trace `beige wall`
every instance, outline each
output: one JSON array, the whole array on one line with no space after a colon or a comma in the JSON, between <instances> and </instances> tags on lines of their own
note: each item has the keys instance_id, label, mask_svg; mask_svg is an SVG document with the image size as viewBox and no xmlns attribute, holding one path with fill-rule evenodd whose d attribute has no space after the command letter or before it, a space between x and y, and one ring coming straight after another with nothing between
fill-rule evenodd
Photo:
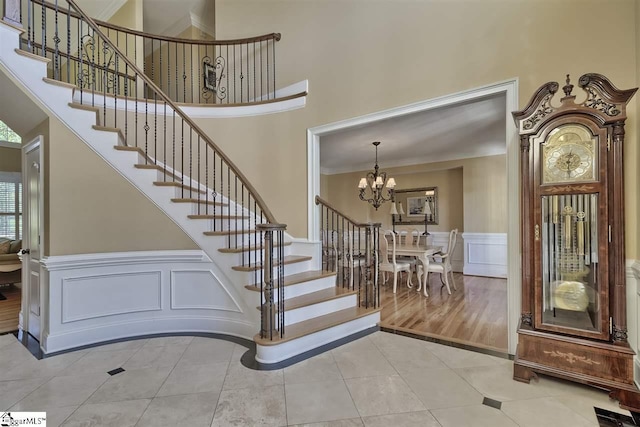
<instances>
[{"instance_id":1,"label":"beige wall","mask_svg":"<svg viewBox=\"0 0 640 427\"><path fill-rule=\"evenodd\" d=\"M12 148L0 147L0 171L11 172L21 172L21 155L20 144L16 144L17 148Z\"/></svg>"},{"instance_id":2,"label":"beige wall","mask_svg":"<svg viewBox=\"0 0 640 427\"><path fill-rule=\"evenodd\" d=\"M45 256L91 253L148 250L198 249L197 245L160 210L81 141L57 119L50 118L25 136L27 141L41 133L44 137L45 173ZM69 159L73 159L71 168Z\"/></svg>"},{"instance_id":3,"label":"beige wall","mask_svg":"<svg viewBox=\"0 0 640 427\"><path fill-rule=\"evenodd\" d=\"M397 189L438 186L439 225L429 225L428 229L434 231L447 231L457 227L460 232L491 233L507 233L507 214L506 155L493 156L433 163L395 168L383 168L388 175L393 176L398 184ZM337 209L355 220L363 222L381 222L384 228L391 228L390 204L386 203L376 211L373 207L358 198L357 184L366 171L321 176L321 196ZM417 228L423 229L423 225L400 226L396 229Z\"/></svg>"},{"instance_id":4,"label":"beige wall","mask_svg":"<svg viewBox=\"0 0 640 427\"><path fill-rule=\"evenodd\" d=\"M241 119L198 121L257 187L278 220L288 224L289 231L296 237L306 236L307 206L306 132L308 128L465 90L512 78L519 78L519 103L522 108L537 88L546 81L562 81L569 72L575 81L585 72L599 72L610 78L618 88L628 88L638 86L637 56L636 33L636 0L557 0L506 1L502 0L398 1L326 0L307 2L291 0L216 0L216 39L227 39L277 31L282 33L282 39L277 45L277 87L283 87L304 79L309 79L310 93L306 107L302 110L275 115ZM639 161L638 150L637 101L629 109L626 175L628 257L639 258L637 233L639 184L636 172ZM594 22L595 15L600 23L616 23L607 27L607 36L588 30L587 22Z\"/></svg>"}]
</instances>

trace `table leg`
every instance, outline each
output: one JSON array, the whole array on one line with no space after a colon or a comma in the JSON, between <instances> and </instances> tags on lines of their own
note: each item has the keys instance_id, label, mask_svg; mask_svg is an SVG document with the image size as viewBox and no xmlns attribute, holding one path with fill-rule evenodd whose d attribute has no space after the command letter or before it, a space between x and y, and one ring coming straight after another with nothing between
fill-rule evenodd
<instances>
[{"instance_id":1,"label":"table leg","mask_svg":"<svg viewBox=\"0 0 640 427\"><path fill-rule=\"evenodd\" d=\"M423 292L425 297L428 297L427 283L428 277L428 271L429 259L427 255L426 254L420 256L420 260L422 264L423 270L422 282L419 286L423 287ZM419 288L418 291L420 290Z\"/></svg>"}]
</instances>

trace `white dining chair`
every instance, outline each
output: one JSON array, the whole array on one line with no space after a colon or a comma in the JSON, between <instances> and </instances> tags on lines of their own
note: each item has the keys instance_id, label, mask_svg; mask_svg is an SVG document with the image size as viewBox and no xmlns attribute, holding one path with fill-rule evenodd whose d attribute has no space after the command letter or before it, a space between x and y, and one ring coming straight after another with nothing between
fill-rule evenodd
<instances>
[{"instance_id":1,"label":"white dining chair","mask_svg":"<svg viewBox=\"0 0 640 427\"><path fill-rule=\"evenodd\" d=\"M354 244L354 240L359 238L358 233L354 233L353 231L347 231L343 233L343 243L342 248L337 249L338 257L338 265L342 272L344 278L345 269L348 273L349 285L350 289L354 289L354 281L355 271L359 270L362 277L364 274L364 269L366 265L366 260L358 254L355 253Z\"/></svg>"},{"instance_id":2,"label":"white dining chair","mask_svg":"<svg viewBox=\"0 0 640 427\"><path fill-rule=\"evenodd\" d=\"M384 272L384 282L386 282L386 273L388 272L393 273L393 293L395 294L397 289L398 273L405 271L407 275L407 285L410 289L412 287L411 278L411 264L407 262L402 262L397 259L396 254L396 235L392 230L388 230L380 233L380 258L379 271Z\"/></svg>"},{"instance_id":3,"label":"white dining chair","mask_svg":"<svg viewBox=\"0 0 640 427\"><path fill-rule=\"evenodd\" d=\"M449 275L451 279L451 283L456 291L457 289L455 282L451 262L451 258L456 245L457 239L458 229L454 229L450 231L448 244L446 252L435 255L433 261L429 262L428 268L426 274L428 275L430 272L439 273L443 286L446 286L449 296L451 293ZM422 270L421 266L418 270L418 278L420 281L422 274ZM427 278L427 284L428 282L428 276Z\"/></svg>"}]
</instances>

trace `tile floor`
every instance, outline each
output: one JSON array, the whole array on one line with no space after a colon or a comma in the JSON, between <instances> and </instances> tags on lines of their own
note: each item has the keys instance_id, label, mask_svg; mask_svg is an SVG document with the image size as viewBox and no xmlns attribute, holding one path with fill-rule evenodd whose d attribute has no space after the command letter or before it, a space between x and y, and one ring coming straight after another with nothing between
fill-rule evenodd
<instances>
[{"instance_id":1,"label":"tile floor","mask_svg":"<svg viewBox=\"0 0 640 427\"><path fill-rule=\"evenodd\" d=\"M512 361L383 332L378 332L282 370L257 372L244 367L239 360L247 348L227 341L198 337L174 337L143 339L107 345L37 360L11 335L0 336L0 410L47 411L47 426L162 426L166 425L203 426L389 426L454 427L471 426L598 426L593 406L625 413L605 393L586 387L545 377L526 385L512 380ZM112 376L106 372L122 366L126 371ZM488 405L492 400L500 402L500 410Z\"/></svg>"}]
</instances>

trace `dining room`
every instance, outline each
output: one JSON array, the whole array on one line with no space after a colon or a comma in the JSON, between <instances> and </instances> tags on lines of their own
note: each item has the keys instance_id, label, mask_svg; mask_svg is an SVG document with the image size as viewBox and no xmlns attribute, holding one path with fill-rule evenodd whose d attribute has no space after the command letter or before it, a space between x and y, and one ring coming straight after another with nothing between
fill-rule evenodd
<instances>
[{"instance_id":1,"label":"dining room","mask_svg":"<svg viewBox=\"0 0 640 427\"><path fill-rule=\"evenodd\" d=\"M347 216L363 223L381 223L379 240L386 251L380 250L380 275L381 329L502 354L508 351L507 243L507 169L504 134L504 103L496 97L470 105L449 107L437 113L439 121L427 116L407 118L404 123L386 123L323 137L320 144L321 173L320 180L320 196ZM484 110L497 110L502 119L490 125L472 122L460 129L443 132L442 116L446 113L452 124L461 114L466 116L473 107ZM382 265L409 265L398 271ZM376 171L386 185L376 185ZM434 136L433 126L437 121L439 128ZM372 139L377 138L381 142L374 147Z\"/></svg>"}]
</instances>

